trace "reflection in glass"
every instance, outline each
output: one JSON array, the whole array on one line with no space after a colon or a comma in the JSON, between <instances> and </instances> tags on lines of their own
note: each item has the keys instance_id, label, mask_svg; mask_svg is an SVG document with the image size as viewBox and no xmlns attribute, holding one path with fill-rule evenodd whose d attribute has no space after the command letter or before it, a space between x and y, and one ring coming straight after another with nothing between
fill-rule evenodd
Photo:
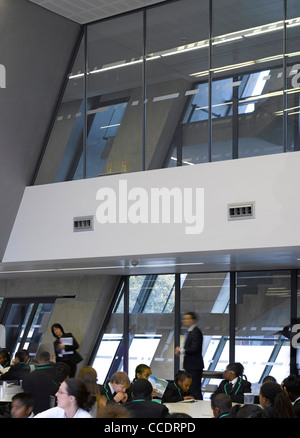
<instances>
[{"instance_id":1,"label":"reflection in glass","mask_svg":"<svg viewBox=\"0 0 300 438\"><path fill-rule=\"evenodd\" d=\"M102 21L88 26L87 49L88 62L87 101L87 169L87 177L111 173L129 172L142 170L142 127L143 101L142 96L143 14L139 12Z\"/></svg>"},{"instance_id":2,"label":"reflection in glass","mask_svg":"<svg viewBox=\"0 0 300 438\"><path fill-rule=\"evenodd\" d=\"M229 316L228 311L230 290L229 273L201 273L197 274L189 274L181 275L181 314L193 310L198 316L198 325L203 334L203 348L202 353L204 361L204 369L211 371L223 371L228 363L229 357L228 337L229 333ZM211 385L218 385L221 381L214 379L203 379L202 386ZM204 398L208 397L207 393Z\"/></svg>"},{"instance_id":3,"label":"reflection in glass","mask_svg":"<svg viewBox=\"0 0 300 438\"><path fill-rule=\"evenodd\" d=\"M289 341L279 332L290 322L290 274L287 270L277 272L237 272L236 297L236 338L235 359L244 365L246 376L251 383L260 383L265 376L270 374L280 381L289 374Z\"/></svg>"}]
</instances>

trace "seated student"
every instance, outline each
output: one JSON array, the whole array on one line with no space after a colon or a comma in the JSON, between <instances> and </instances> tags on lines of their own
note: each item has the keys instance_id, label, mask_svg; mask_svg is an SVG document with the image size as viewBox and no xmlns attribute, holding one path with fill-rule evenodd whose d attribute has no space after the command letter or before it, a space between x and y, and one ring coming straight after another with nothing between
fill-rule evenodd
<instances>
[{"instance_id":1,"label":"seated student","mask_svg":"<svg viewBox=\"0 0 300 438\"><path fill-rule=\"evenodd\" d=\"M216 391L215 390L214 394L223 393L230 396L232 402L240 403L244 403L244 393L251 393L251 383L244 379L243 378L244 366L240 363L230 363L226 368L223 374L224 380L222 380Z\"/></svg>"},{"instance_id":2,"label":"seated student","mask_svg":"<svg viewBox=\"0 0 300 438\"><path fill-rule=\"evenodd\" d=\"M213 417L216 418L224 418L228 416L230 411L232 407L232 402L230 396L223 393L218 393L220 394L212 394L211 397L211 408L213 412Z\"/></svg>"},{"instance_id":3,"label":"seated student","mask_svg":"<svg viewBox=\"0 0 300 438\"><path fill-rule=\"evenodd\" d=\"M24 392L23 392L15 394L12 398L11 408L10 412L11 418L32 418L33 416L34 401L32 395Z\"/></svg>"},{"instance_id":4,"label":"seated student","mask_svg":"<svg viewBox=\"0 0 300 438\"><path fill-rule=\"evenodd\" d=\"M40 351L36 356L35 358L34 371L40 371L44 373L51 375L49 376L54 376L54 371L56 364L56 363L50 360L50 353L47 351Z\"/></svg>"},{"instance_id":5,"label":"seated student","mask_svg":"<svg viewBox=\"0 0 300 438\"><path fill-rule=\"evenodd\" d=\"M28 350L26 349L22 349L24 350L20 350L24 353L25 357L24 355L24 360L25 364L27 364L30 368L31 373L33 370L34 372L35 367L34 363L32 361Z\"/></svg>"},{"instance_id":6,"label":"seated student","mask_svg":"<svg viewBox=\"0 0 300 438\"><path fill-rule=\"evenodd\" d=\"M138 379L143 378L148 380L150 375L151 375L151 369L148 365L144 364L140 364L136 367L135 372L135 376L134 381Z\"/></svg>"},{"instance_id":7,"label":"seated student","mask_svg":"<svg viewBox=\"0 0 300 438\"><path fill-rule=\"evenodd\" d=\"M34 413L36 414L50 408L52 405L52 401L59 387L56 377L55 371L56 365L54 362L50 362L50 353L43 351L37 355L36 360L35 370L26 375L23 380L22 385L25 392L32 394L34 401Z\"/></svg>"},{"instance_id":8,"label":"seated student","mask_svg":"<svg viewBox=\"0 0 300 438\"><path fill-rule=\"evenodd\" d=\"M97 370L90 366L84 366L79 369L79 371L76 377L84 383L87 389L88 393L88 412L96 419L98 412L102 407L106 405L107 401L106 396L100 395L100 391L99 386L97 382Z\"/></svg>"},{"instance_id":9,"label":"seated student","mask_svg":"<svg viewBox=\"0 0 300 438\"><path fill-rule=\"evenodd\" d=\"M267 382L262 384L260 389L259 398L260 404L263 409L264 416L267 418L295 418L294 410L292 404L287 395L282 389L278 383L271 382Z\"/></svg>"},{"instance_id":10,"label":"seated student","mask_svg":"<svg viewBox=\"0 0 300 438\"><path fill-rule=\"evenodd\" d=\"M126 372L115 372L111 377L109 381L99 386L100 390L100 394L105 396L107 399L107 403L125 403L128 398L126 391L130 386L130 381L128 376Z\"/></svg>"},{"instance_id":11,"label":"seated student","mask_svg":"<svg viewBox=\"0 0 300 438\"><path fill-rule=\"evenodd\" d=\"M135 372L135 378L134 378L132 383L141 378L147 379L148 380L151 374L152 374L151 369L148 365L144 364L140 364L136 367ZM131 385L130 388L126 391L128 395L128 397L127 401L131 401L131 396L132 392L131 389ZM153 398L159 398L157 394L157 393L156 389L153 389Z\"/></svg>"},{"instance_id":12,"label":"seated student","mask_svg":"<svg viewBox=\"0 0 300 438\"><path fill-rule=\"evenodd\" d=\"M162 398L162 403L170 403L184 401L182 400L194 399L194 397L190 394L189 389L191 385L192 380L190 375L184 371L180 370L176 375L174 381L169 381Z\"/></svg>"},{"instance_id":13,"label":"seated student","mask_svg":"<svg viewBox=\"0 0 300 438\"><path fill-rule=\"evenodd\" d=\"M281 385L282 389L286 392L293 405L296 417L300 418L300 379L295 375L291 375L286 378L283 381Z\"/></svg>"},{"instance_id":14,"label":"seated student","mask_svg":"<svg viewBox=\"0 0 300 438\"><path fill-rule=\"evenodd\" d=\"M237 404L232 407L232 408L228 415L228 418L265 418L262 407L256 404L247 404L243 405Z\"/></svg>"},{"instance_id":15,"label":"seated student","mask_svg":"<svg viewBox=\"0 0 300 438\"><path fill-rule=\"evenodd\" d=\"M10 362L11 360L10 355L7 350L1 350L0 353L0 373L3 374L9 370L10 366Z\"/></svg>"},{"instance_id":16,"label":"seated student","mask_svg":"<svg viewBox=\"0 0 300 438\"><path fill-rule=\"evenodd\" d=\"M164 405L159 403L152 400L152 394L153 388L150 382L146 379L138 379L133 383L132 388L132 401L128 402L124 405L126 409L130 414L132 418L165 418L169 413L168 408Z\"/></svg>"},{"instance_id":17,"label":"seated student","mask_svg":"<svg viewBox=\"0 0 300 438\"><path fill-rule=\"evenodd\" d=\"M24 379L26 375L30 374L30 367L29 365L25 363L25 355L23 351L17 351L15 355L15 364L11 366L9 370L4 374L3 373L0 377L1 380L15 380L19 381Z\"/></svg>"}]
</instances>

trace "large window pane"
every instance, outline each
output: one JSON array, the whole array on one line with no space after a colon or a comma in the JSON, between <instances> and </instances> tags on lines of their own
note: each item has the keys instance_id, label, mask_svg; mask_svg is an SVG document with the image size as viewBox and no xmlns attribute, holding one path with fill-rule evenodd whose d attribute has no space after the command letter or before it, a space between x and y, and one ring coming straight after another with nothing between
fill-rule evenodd
<instances>
[{"instance_id":1,"label":"large window pane","mask_svg":"<svg viewBox=\"0 0 300 438\"><path fill-rule=\"evenodd\" d=\"M146 76L147 82L146 155L148 168L161 167L171 144L171 150L166 166L175 166L178 158L178 149L182 150L182 164L193 164L207 161L208 155L208 136L207 113L208 99L207 76L202 86L198 86L199 78L195 78L195 73L208 69L208 3L195 0L183 0L147 10L147 32L146 36L147 48ZM189 115L181 125L180 122L189 104L193 115Z\"/></svg>"},{"instance_id":2,"label":"large window pane","mask_svg":"<svg viewBox=\"0 0 300 438\"><path fill-rule=\"evenodd\" d=\"M265 376L271 374L279 382L289 374L290 360L289 353L290 342L281 333L282 329L290 323L290 271L279 271L277 272L243 272L237 273L236 296L236 326L235 359L244 365L246 376L251 383L260 383Z\"/></svg>"},{"instance_id":3,"label":"large window pane","mask_svg":"<svg viewBox=\"0 0 300 438\"><path fill-rule=\"evenodd\" d=\"M296 0L288 0L287 3L287 78L287 100L286 111L287 133L287 151L300 150L300 137L299 133L300 125L300 78L299 80L300 62L299 40L300 36L300 3ZM282 113L278 113L281 120L282 118Z\"/></svg>"},{"instance_id":4,"label":"large window pane","mask_svg":"<svg viewBox=\"0 0 300 438\"><path fill-rule=\"evenodd\" d=\"M88 27L88 41L87 50L89 75L88 73L87 126L88 133L87 144L87 177L91 177L109 173L129 172L142 170L142 127L143 101L142 97L143 13L134 13L93 24Z\"/></svg>"},{"instance_id":5,"label":"large window pane","mask_svg":"<svg viewBox=\"0 0 300 438\"><path fill-rule=\"evenodd\" d=\"M258 0L251 1L240 0L235 8L231 0L214 0L212 20L213 74L214 79L212 91L213 95L212 114L222 107L224 113L213 118L212 130L213 134L212 155L212 160L226 159L232 150L232 158L242 157L283 152L283 143L282 124L275 113L283 110L283 2L279 0L262 2Z\"/></svg>"},{"instance_id":6,"label":"large window pane","mask_svg":"<svg viewBox=\"0 0 300 438\"><path fill-rule=\"evenodd\" d=\"M211 371L223 371L228 363L229 359L229 316L228 311L230 291L229 284L229 273L209 273L205 274L189 274L181 275L181 313L192 311L196 312L198 316L198 325L203 334L203 348L202 353L204 361L204 369ZM221 380L204 378L202 384L203 388L207 385L218 385ZM204 398L209 397L209 394L205 394ZM182 369L182 362L180 366Z\"/></svg>"},{"instance_id":7,"label":"large window pane","mask_svg":"<svg viewBox=\"0 0 300 438\"><path fill-rule=\"evenodd\" d=\"M5 328L6 340L6 348L12 356L20 349L28 349L30 356L34 357L39 347L43 335L47 326L48 321L52 311L54 300L41 298L36 300L32 299L31 300L5 299L3 301L3 309L1 309L1 324L3 324Z\"/></svg>"},{"instance_id":8,"label":"large window pane","mask_svg":"<svg viewBox=\"0 0 300 438\"><path fill-rule=\"evenodd\" d=\"M35 184L40 184L66 181L70 180L83 178L84 172L81 159L83 151L84 133L84 71L85 67L84 58L84 44L82 40L72 70L69 75L67 85L51 132ZM80 161L81 167L78 166Z\"/></svg>"},{"instance_id":9,"label":"large window pane","mask_svg":"<svg viewBox=\"0 0 300 438\"><path fill-rule=\"evenodd\" d=\"M104 332L93 362L91 365L96 369L99 384L103 384L108 376L110 376L113 372L122 370L123 358L121 351L121 347L123 340L124 316L124 301L123 299L124 285L122 281L114 309L110 317L107 325L103 328ZM115 365L115 367L112 372L110 372L111 368Z\"/></svg>"},{"instance_id":10,"label":"large window pane","mask_svg":"<svg viewBox=\"0 0 300 438\"><path fill-rule=\"evenodd\" d=\"M137 365L141 363L145 363L151 367L152 373L158 377L172 379L174 374L174 315L173 311L174 303L174 289L175 275L156 275L142 276L142 282L135 280L139 277L130 277L129 294L131 298L133 293L135 304L130 315L130 337L129 360L129 376L131 380L134 378L134 372ZM137 291L137 284L141 285Z\"/></svg>"}]
</instances>

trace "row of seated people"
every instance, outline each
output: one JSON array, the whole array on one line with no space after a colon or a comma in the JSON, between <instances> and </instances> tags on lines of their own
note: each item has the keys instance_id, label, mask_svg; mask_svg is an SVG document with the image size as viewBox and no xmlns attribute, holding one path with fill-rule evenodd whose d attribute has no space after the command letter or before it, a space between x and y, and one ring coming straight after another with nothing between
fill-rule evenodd
<instances>
[{"instance_id":1,"label":"row of seated people","mask_svg":"<svg viewBox=\"0 0 300 438\"><path fill-rule=\"evenodd\" d=\"M191 383L191 377L183 371L179 371L174 380L169 381L163 396L159 399L148 379L151 373L150 367L141 363L136 369L135 379L131 383L128 376L125 372L115 373L108 382L100 386L97 382L97 373L94 368L87 366L81 367L76 378L68 379L68 366L63 363L57 363L51 362L49 353L42 352L37 356L34 366L34 371L26 371L26 376L22 375L23 397L28 396L33 404L30 415L37 417L77 416L100 417L112 417L112 412L119 408L118 415L134 418L162 418L170 416L166 403L174 403L194 398L189 391ZM259 410L263 417L279 417L286 418L300 416L300 382L297 376L289 376L280 385L275 381L263 382L260 390L259 404L254 405L255 411ZM245 415L245 407L243 403L243 394L251 391L251 384L243 376L243 368L241 364L237 363L228 365L223 375L223 379L211 399L211 408L214 417L221 418ZM17 403L13 401L11 408ZM57 405L53 406L54 399ZM11 369L20 362L17 362Z\"/></svg>"}]
</instances>

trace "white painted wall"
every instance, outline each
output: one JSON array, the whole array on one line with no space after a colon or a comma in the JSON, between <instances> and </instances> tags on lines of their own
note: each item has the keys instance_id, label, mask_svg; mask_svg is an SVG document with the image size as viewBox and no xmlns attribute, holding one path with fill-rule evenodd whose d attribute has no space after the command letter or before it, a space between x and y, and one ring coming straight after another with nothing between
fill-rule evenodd
<instances>
[{"instance_id":1,"label":"white painted wall","mask_svg":"<svg viewBox=\"0 0 300 438\"><path fill-rule=\"evenodd\" d=\"M280 154L151 171L101 177L91 179L37 186L26 188L6 250L3 262L38 261L117 256L160 255L236 249L285 247L300 245L300 203L297 193L300 186L300 151L291 153ZM140 187L150 194L152 188L178 188L183 192L185 188L204 188L204 225L203 232L196 234L186 234L186 224L153 224L149 223L99 224L95 218L94 231L73 233L73 216L95 215L101 202L95 198L99 189L109 188L118 194L119 180L127 181L128 191ZM255 201L255 219L236 221L227 221L227 203ZM133 208L134 201L128 201L128 206Z\"/></svg>"}]
</instances>

